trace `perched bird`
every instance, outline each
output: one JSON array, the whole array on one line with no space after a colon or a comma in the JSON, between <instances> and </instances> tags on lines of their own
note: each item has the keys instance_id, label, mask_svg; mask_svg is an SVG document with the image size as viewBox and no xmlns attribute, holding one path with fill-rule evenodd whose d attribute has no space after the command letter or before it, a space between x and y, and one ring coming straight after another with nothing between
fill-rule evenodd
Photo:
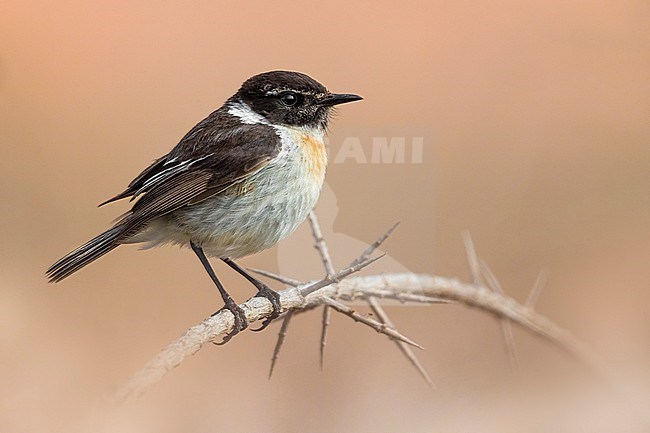
<instances>
[{"instance_id":1,"label":"perched bird","mask_svg":"<svg viewBox=\"0 0 650 433\"><path fill-rule=\"evenodd\" d=\"M71 252L52 265L47 271L50 282L58 282L122 244L143 243L145 248L168 243L191 247L222 295L225 306L235 316L235 325L222 344L248 325L245 315L224 288L210 265L206 255L217 257L243 276L258 289L257 296L266 297L273 304L274 314L266 319L260 330L266 327L280 312L279 295L265 284L250 275L232 260L267 249L294 231L314 207L322 187L327 163L324 138L333 106L362 99L359 95L331 93L321 84L303 73L284 71L272 71L253 76L244 82L240 89L219 108L191 129L169 153L157 159L131 182L126 190L100 205L129 197L137 202L111 228Z\"/></svg>"}]
</instances>

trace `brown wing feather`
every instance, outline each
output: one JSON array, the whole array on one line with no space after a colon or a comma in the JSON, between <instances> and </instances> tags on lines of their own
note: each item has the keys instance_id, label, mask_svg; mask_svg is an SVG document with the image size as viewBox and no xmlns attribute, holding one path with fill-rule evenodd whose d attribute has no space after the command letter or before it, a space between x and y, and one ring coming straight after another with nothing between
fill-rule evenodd
<instances>
[{"instance_id":1,"label":"brown wing feather","mask_svg":"<svg viewBox=\"0 0 650 433\"><path fill-rule=\"evenodd\" d=\"M51 281L60 281L115 248L143 228L153 219L183 207L198 203L220 192L264 167L269 161L276 157L280 149L280 143L273 128L263 125L245 125L227 112L227 107L223 107L195 126L170 153L156 160L131 182L125 191L106 201L102 205L123 198L130 197L138 199L131 210L121 217L113 227L65 256L49 268L47 272Z\"/></svg>"},{"instance_id":2,"label":"brown wing feather","mask_svg":"<svg viewBox=\"0 0 650 433\"><path fill-rule=\"evenodd\" d=\"M132 196L146 181L150 177L160 171L162 167L167 161L168 155L162 157L157 159L148 167L139 174L128 186L126 190L107 200L99 204L98 207L100 207L115 201Z\"/></svg>"},{"instance_id":3,"label":"brown wing feather","mask_svg":"<svg viewBox=\"0 0 650 433\"><path fill-rule=\"evenodd\" d=\"M185 206L193 205L217 194L261 169L279 153L280 143L274 129L263 125L244 125L231 115L219 110L193 128L169 154L157 160L130 183L128 189L108 202L130 196L138 199L131 210L117 223L124 227L123 239L132 235L141 229L151 220L174 211Z\"/></svg>"}]
</instances>

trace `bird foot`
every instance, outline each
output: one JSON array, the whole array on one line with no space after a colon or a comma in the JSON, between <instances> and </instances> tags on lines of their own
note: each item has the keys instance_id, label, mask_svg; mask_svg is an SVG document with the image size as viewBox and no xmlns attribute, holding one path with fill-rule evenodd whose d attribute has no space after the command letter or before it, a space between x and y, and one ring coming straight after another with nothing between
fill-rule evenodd
<instances>
[{"instance_id":1,"label":"bird foot","mask_svg":"<svg viewBox=\"0 0 650 433\"><path fill-rule=\"evenodd\" d=\"M225 344L231 340L235 335L244 330L248 327L248 321L244 311L231 299L229 299L224 307L215 313L215 315L225 309L229 311L233 314L234 318L234 324L232 330L225 336L221 342L216 342L213 344L220 346Z\"/></svg>"},{"instance_id":2,"label":"bird foot","mask_svg":"<svg viewBox=\"0 0 650 433\"><path fill-rule=\"evenodd\" d=\"M276 292L264 284L260 282L260 283L256 297L263 297L269 300L273 307L273 311L271 315L265 319L260 327L256 329L252 329L252 331L257 332L264 330L271 322L279 316L281 312L280 295Z\"/></svg>"}]
</instances>

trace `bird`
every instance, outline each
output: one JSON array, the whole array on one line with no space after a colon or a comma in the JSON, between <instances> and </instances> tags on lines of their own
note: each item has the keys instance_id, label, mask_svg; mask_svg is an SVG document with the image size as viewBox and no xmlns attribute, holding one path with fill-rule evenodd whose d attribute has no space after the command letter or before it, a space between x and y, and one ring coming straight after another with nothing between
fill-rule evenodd
<instances>
[{"instance_id":1,"label":"bird","mask_svg":"<svg viewBox=\"0 0 650 433\"><path fill-rule=\"evenodd\" d=\"M348 93L333 93L313 78L300 72L278 70L261 73L246 80L232 97L192 128L169 153L155 160L134 179L124 191L103 202L101 206L126 198L133 202L131 209L117 219L113 226L56 261L46 272L49 282L59 282L122 244L141 244L144 249L166 244L189 247L196 255L223 298L224 307L234 315L234 326L219 344L224 344L249 325L245 314L226 290L209 262L208 257L218 258L250 282L257 290L256 296L267 298L273 307L273 312L256 331L266 328L281 312L278 293L250 274L234 261L269 248L292 233L306 218L317 202L324 180L327 163L325 139L333 108L339 105L363 99L360 95Z\"/></svg>"}]
</instances>

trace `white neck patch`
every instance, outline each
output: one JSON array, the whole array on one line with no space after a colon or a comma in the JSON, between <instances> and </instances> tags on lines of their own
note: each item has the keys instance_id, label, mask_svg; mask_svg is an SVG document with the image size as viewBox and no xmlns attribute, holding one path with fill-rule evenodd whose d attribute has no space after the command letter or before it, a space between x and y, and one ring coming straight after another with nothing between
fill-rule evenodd
<instances>
[{"instance_id":1,"label":"white neck patch","mask_svg":"<svg viewBox=\"0 0 650 433\"><path fill-rule=\"evenodd\" d=\"M240 119L243 123L248 124L263 124L268 125L269 123L264 117L254 111L244 102L238 101L229 105L228 113Z\"/></svg>"}]
</instances>

